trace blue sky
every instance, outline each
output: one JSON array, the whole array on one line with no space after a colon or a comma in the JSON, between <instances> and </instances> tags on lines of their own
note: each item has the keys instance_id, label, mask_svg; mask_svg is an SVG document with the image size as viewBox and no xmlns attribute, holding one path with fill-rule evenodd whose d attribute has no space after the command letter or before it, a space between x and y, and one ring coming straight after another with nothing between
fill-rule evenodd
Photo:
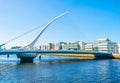
<instances>
[{"instance_id":1,"label":"blue sky","mask_svg":"<svg viewBox=\"0 0 120 83\"><path fill-rule=\"evenodd\" d=\"M120 36L119 38L120 32L120 0L0 0L0 34L1 32L0 39L0 43L3 43L23 33L39 26L41 26L40 28L6 45L6 47L8 47L14 45L19 45L24 46L26 45L35 38L45 24L47 24L51 19L60 14L66 11L69 11L70 13L62 17L53 23L41 36L36 45L45 44L49 42L58 43L56 42L63 41L68 42L81 41L90 42L88 41L93 41L98 38L109 38L113 41L120 42Z\"/></svg>"}]
</instances>

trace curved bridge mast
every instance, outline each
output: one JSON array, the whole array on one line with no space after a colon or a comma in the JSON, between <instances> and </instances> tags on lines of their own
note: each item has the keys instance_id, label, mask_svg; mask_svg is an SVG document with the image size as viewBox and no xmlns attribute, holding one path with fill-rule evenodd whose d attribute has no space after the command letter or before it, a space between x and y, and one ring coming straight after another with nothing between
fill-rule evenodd
<instances>
[{"instance_id":1,"label":"curved bridge mast","mask_svg":"<svg viewBox=\"0 0 120 83\"><path fill-rule=\"evenodd\" d=\"M57 16L48 22L49 23L45 25L38 35L31 43L24 47L26 49L32 49L35 44L39 38L42 34L48 27L49 26L55 21L59 18L63 16L69 12L65 12Z\"/></svg>"}]
</instances>

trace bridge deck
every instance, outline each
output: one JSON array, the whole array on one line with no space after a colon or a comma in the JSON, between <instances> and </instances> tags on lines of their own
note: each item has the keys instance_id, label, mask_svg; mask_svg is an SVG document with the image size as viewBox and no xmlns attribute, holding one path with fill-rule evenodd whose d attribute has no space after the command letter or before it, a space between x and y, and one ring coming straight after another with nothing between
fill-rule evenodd
<instances>
[{"instance_id":1,"label":"bridge deck","mask_svg":"<svg viewBox=\"0 0 120 83\"><path fill-rule=\"evenodd\" d=\"M65 51L61 50L53 51L49 51L35 50L2 50L1 49L0 54L11 54L24 53L31 53L44 54L98 54L107 55L105 54L109 55L109 53L95 52L85 52L71 51Z\"/></svg>"},{"instance_id":2,"label":"bridge deck","mask_svg":"<svg viewBox=\"0 0 120 83\"><path fill-rule=\"evenodd\" d=\"M109 59L114 59L115 57L111 54L107 53L95 52L85 52L71 51L64 51L60 50L56 51L49 51L35 50L2 50L1 52L0 50L0 54L13 54L26 53L34 53L43 55L52 56L59 56L72 57L82 57L91 58L102 59L106 59L104 58Z\"/></svg>"}]
</instances>

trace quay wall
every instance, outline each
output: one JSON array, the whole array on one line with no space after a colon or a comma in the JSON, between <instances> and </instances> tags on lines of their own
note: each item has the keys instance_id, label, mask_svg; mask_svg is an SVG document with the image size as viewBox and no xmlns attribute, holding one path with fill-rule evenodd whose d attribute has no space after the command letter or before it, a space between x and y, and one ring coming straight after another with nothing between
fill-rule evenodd
<instances>
[{"instance_id":1,"label":"quay wall","mask_svg":"<svg viewBox=\"0 0 120 83\"><path fill-rule=\"evenodd\" d=\"M120 54L112 54L115 60L116 59L120 59Z\"/></svg>"},{"instance_id":2,"label":"quay wall","mask_svg":"<svg viewBox=\"0 0 120 83\"><path fill-rule=\"evenodd\" d=\"M120 54L103 54L105 53L101 54L102 53L98 54L100 53L94 54L61 54L57 53L59 54L44 54L44 56L60 56L69 57L82 58L80 57L87 59L120 59Z\"/></svg>"}]
</instances>

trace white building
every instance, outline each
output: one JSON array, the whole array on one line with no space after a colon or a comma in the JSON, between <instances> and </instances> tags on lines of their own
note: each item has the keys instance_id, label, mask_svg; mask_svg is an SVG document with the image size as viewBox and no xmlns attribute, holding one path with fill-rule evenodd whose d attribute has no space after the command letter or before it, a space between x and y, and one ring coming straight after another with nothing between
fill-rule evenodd
<instances>
[{"instance_id":1,"label":"white building","mask_svg":"<svg viewBox=\"0 0 120 83\"><path fill-rule=\"evenodd\" d=\"M85 51L91 51L95 48L93 48L93 43L86 43L85 47Z\"/></svg>"},{"instance_id":2,"label":"white building","mask_svg":"<svg viewBox=\"0 0 120 83\"><path fill-rule=\"evenodd\" d=\"M83 42L79 42L80 50L85 51L85 44L87 43Z\"/></svg>"},{"instance_id":3,"label":"white building","mask_svg":"<svg viewBox=\"0 0 120 83\"><path fill-rule=\"evenodd\" d=\"M120 55L120 44L118 44L118 52Z\"/></svg>"},{"instance_id":4,"label":"white building","mask_svg":"<svg viewBox=\"0 0 120 83\"><path fill-rule=\"evenodd\" d=\"M98 45L98 50L99 52L112 53L118 53L118 47L116 42L113 42L107 38L104 38L100 39L96 39L96 41Z\"/></svg>"},{"instance_id":5,"label":"white building","mask_svg":"<svg viewBox=\"0 0 120 83\"><path fill-rule=\"evenodd\" d=\"M75 43L69 43L62 45L62 50L80 50L80 47L78 42L73 42Z\"/></svg>"},{"instance_id":6,"label":"white building","mask_svg":"<svg viewBox=\"0 0 120 83\"><path fill-rule=\"evenodd\" d=\"M40 45L39 49L42 50L48 50L48 45Z\"/></svg>"}]
</instances>

